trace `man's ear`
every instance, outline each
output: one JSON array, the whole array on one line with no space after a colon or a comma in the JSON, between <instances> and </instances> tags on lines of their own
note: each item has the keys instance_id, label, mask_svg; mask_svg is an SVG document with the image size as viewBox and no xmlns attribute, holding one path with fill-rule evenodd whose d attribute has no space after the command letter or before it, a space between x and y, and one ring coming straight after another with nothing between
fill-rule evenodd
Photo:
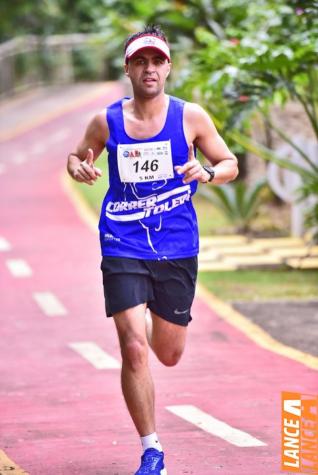
<instances>
[{"instance_id":1,"label":"man's ear","mask_svg":"<svg viewBox=\"0 0 318 475\"><path fill-rule=\"evenodd\" d=\"M168 77L171 71L171 69L172 63L169 63L169 68L166 74L166 79Z\"/></svg>"},{"instance_id":2,"label":"man's ear","mask_svg":"<svg viewBox=\"0 0 318 475\"><path fill-rule=\"evenodd\" d=\"M128 66L128 65L126 62L124 65L124 69L125 75L129 77Z\"/></svg>"}]
</instances>

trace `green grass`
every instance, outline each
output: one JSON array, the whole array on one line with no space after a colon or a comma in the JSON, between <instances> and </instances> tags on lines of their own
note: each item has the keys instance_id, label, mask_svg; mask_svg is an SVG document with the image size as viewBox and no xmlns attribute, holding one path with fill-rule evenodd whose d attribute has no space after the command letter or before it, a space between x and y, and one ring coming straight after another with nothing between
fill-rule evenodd
<instances>
[{"instance_id":1,"label":"green grass","mask_svg":"<svg viewBox=\"0 0 318 475\"><path fill-rule=\"evenodd\" d=\"M82 195L94 212L99 216L102 201L105 195L109 185L108 182L108 174L107 159L105 150L94 164L103 171L103 176L96 181L94 185L91 186L86 184L81 183L73 182L75 187Z\"/></svg>"},{"instance_id":2,"label":"green grass","mask_svg":"<svg viewBox=\"0 0 318 475\"><path fill-rule=\"evenodd\" d=\"M218 297L225 301L249 301L279 299L297 300L298 299L318 299L318 272L310 270L238 270L240 271L199 272L199 281Z\"/></svg>"}]
</instances>

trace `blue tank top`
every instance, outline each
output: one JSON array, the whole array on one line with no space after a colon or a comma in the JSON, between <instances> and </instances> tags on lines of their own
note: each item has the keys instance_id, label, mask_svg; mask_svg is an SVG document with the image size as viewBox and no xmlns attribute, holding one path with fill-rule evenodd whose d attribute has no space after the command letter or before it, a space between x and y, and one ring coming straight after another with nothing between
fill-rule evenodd
<instances>
[{"instance_id":1,"label":"blue tank top","mask_svg":"<svg viewBox=\"0 0 318 475\"><path fill-rule=\"evenodd\" d=\"M131 138L125 132L123 113L123 99L107 107L107 120L110 134L106 146L108 153L109 187L102 205L99 225L102 256L108 256L156 260L193 257L198 254L198 230L196 214L191 199L197 188L197 181L185 185L182 181L182 176L177 175L173 167L184 164L188 159L188 148L183 129L183 117L184 101L169 95L169 105L165 124L160 133L153 137L144 140Z\"/></svg>"}]
</instances>

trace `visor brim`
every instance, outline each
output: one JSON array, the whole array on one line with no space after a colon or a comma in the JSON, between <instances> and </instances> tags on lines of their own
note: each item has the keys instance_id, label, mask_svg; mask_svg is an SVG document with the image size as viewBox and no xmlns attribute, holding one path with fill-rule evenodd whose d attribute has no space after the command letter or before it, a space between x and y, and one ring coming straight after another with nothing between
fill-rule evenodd
<instances>
[{"instance_id":1,"label":"visor brim","mask_svg":"<svg viewBox=\"0 0 318 475\"><path fill-rule=\"evenodd\" d=\"M143 47L134 52L133 54L128 57L129 56L126 56L125 61L126 63L134 57L138 55L141 51L148 50L154 50L160 53L164 58L168 60L169 64L171 61L171 60L169 56L159 48L154 46L146 46L144 47Z\"/></svg>"}]
</instances>

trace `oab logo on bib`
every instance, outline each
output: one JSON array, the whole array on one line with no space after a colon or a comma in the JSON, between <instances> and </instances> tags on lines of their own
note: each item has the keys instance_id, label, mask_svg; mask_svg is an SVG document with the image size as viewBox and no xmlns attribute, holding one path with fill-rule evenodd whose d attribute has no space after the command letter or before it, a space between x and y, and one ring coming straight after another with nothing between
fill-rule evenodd
<instances>
[{"instance_id":1,"label":"oab logo on bib","mask_svg":"<svg viewBox=\"0 0 318 475\"><path fill-rule=\"evenodd\" d=\"M117 157L119 173L121 181L133 183L162 180L168 179L174 177L170 139L169 141L149 142L145 143L127 144L119 144L117 150Z\"/></svg>"}]
</instances>

